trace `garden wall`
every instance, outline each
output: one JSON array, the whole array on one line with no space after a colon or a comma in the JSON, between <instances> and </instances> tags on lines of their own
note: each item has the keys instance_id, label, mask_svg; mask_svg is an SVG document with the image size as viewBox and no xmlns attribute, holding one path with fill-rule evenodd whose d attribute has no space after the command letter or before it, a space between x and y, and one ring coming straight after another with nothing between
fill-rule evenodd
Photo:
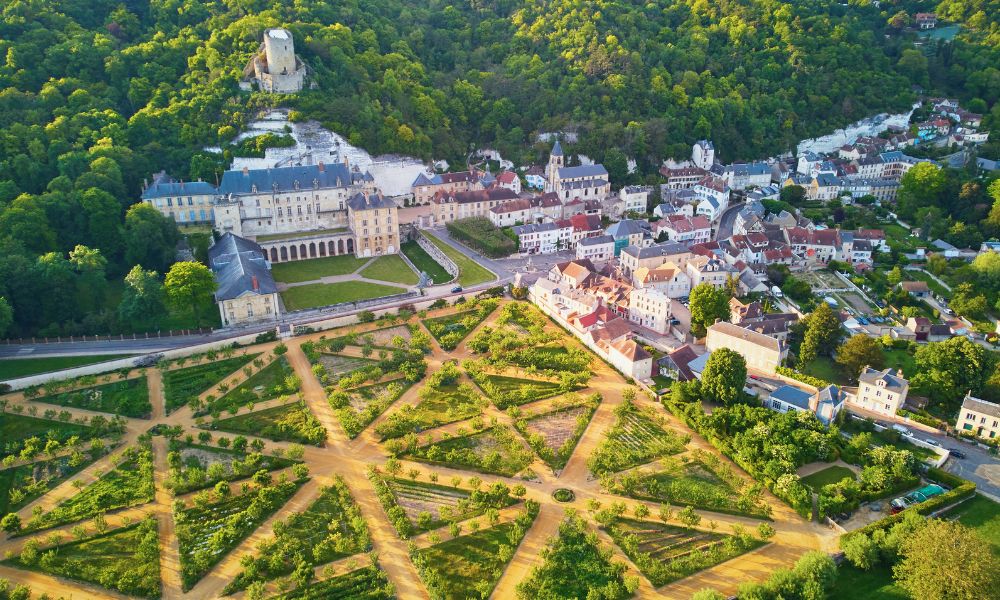
<instances>
[{"instance_id":1,"label":"garden wall","mask_svg":"<svg viewBox=\"0 0 1000 600\"><path fill-rule=\"evenodd\" d=\"M455 281L458 277L460 273L458 266L435 244L424 236L422 232L418 232L416 239L418 245L422 248L450 274L452 278L448 283Z\"/></svg>"}]
</instances>

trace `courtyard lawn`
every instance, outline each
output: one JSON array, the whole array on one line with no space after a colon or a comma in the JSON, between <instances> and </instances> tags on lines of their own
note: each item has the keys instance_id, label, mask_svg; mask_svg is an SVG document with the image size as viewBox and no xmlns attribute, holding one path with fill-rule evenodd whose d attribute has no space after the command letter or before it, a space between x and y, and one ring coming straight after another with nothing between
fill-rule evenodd
<instances>
[{"instance_id":1,"label":"courtyard lawn","mask_svg":"<svg viewBox=\"0 0 1000 600\"><path fill-rule=\"evenodd\" d=\"M882 566L877 566L868 571L857 569L845 561L838 569L835 584L826 597L830 600L909 600L910 596L900 587L895 584L890 569Z\"/></svg>"},{"instance_id":2,"label":"courtyard lawn","mask_svg":"<svg viewBox=\"0 0 1000 600\"><path fill-rule=\"evenodd\" d=\"M272 274L275 281L290 283L317 280L326 276L346 275L356 271L371 260L367 258L357 258L352 255L341 255L337 256L280 263L273 265Z\"/></svg>"},{"instance_id":3,"label":"courtyard lawn","mask_svg":"<svg viewBox=\"0 0 1000 600\"><path fill-rule=\"evenodd\" d=\"M855 475L853 471L845 467L834 465L816 472L801 479L802 484L810 488L817 493L826 485L837 483L844 479L849 478L854 479Z\"/></svg>"},{"instance_id":4,"label":"courtyard lawn","mask_svg":"<svg viewBox=\"0 0 1000 600\"><path fill-rule=\"evenodd\" d=\"M442 284L451 280L453 278L442 265L441 265L422 248L416 241L408 241L403 244L401 250L407 257L420 271L425 272L430 276L434 284Z\"/></svg>"},{"instance_id":5,"label":"courtyard lawn","mask_svg":"<svg viewBox=\"0 0 1000 600\"><path fill-rule=\"evenodd\" d=\"M495 274L441 240L429 232L425 231L422 233L435 244L447 256L458 266L460 271L458 283L463 286L471 286L495 280L496 278Z\"/></svg>"},{"instance_id":6,"label":"courtyard lawn","mask_svg":"<svg viewBox=\"0 0 1000 600\"><path fill-rule=\"evenodd\" d=\"M898 370L902 368L904 376L910 376L916 372L915 361L914 356L908 350L902 349L890 349L885 351L885 366Z\"/></svg>"},{"instance_id":7,"label":"courtyard lawn","mask_svg":"<svg viewBox=\"0 0 1000 600\"><path fill-rule=\"evenodd\" d=\"M364 277L372 279L412 286L417 284L419 280L419 276L408 266L404 260L397 255L385 255L376 259L363 269L359 274Z\"/></svg>"},{"instance_id":8,"label":"courtyard lawn","mask_svg":"<svg viewBox=\"0 0 1000 600\"><path fill-rule=\"evenodd\" d=\"M958 522L974 529L992 546L994 553L1000 554L1000 504L980 495L976 495L975 497L962 503L946 513L942 517L946 519L957 518Z\"/></svg>"},{"instance_id":9,"label":"courtyard lawn","mask_svg":"<svg viewBox=\"0 0 1000 600\"><path fill-rule=\"evenodd\" d=\"M288 288L281 296L287 311L292 311L370 299L404 293L406 289L394 286L376 284L359 281L351 281L333 284L312 284Z\"/></svg>"},{"instance_id":10,"label":"courtyard lawn","mask_svg":"<svg viewBox=\"0 0 1000 600\"><path fill-rule=\"evenodd\" d=\"M818 378L830 383L841 385L847 384L847 378L843 373L839 365L831 358L827 356L820 356L811 362L803 366L800 370L803 374Z\"/></svg>"},{"instance_id":11,"label":"courtyard lawn","mask_svg":"<svg viewBox=\"0 0 1000 600\"><path fill-rule=\"evenodd\" d=\"M121 355L97 355L75 356L48 357L17 359L6 359L0 360L0 381L38 374L51 372L108 361L136 356L131 354L123 354Z\"/></svg>"}]
</instances>

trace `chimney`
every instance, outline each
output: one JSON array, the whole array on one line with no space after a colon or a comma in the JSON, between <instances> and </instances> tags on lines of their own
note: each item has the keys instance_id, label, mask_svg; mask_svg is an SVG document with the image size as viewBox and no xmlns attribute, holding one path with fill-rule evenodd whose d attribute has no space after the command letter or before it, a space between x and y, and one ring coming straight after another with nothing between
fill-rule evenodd
<instances>
[{"instance_id":1,"label":"chimney","mask_svg":"<svg viewBox=\"0 0 1000 600\"><path fill-rule=\"evenodd\" d=\"M252 288L255 292L259 292L260 291L258 279L256 275L252 275Z\"/></svg>"},{"instance_id":2,"label":"chimney","mask_svg":"<svg viewBox=\"0 0 1000 600\"><path fill-rule=\"evenodd\" d=\"M318 164L318 170L320 173L324 173L325 171L325 166L323 162L324 161L319 161Z\"/></svg>"},{"instance_id":3,"label":"chimney","mask_svg":"<svg viewBox=\"0 0 1000 600\"><path fill-rule=\"evenodd\" d=\"M244 166L242 170L242 172L244 176L248 176L249 174L249 170L247 166Z\"/></svg>"}]
</instances>

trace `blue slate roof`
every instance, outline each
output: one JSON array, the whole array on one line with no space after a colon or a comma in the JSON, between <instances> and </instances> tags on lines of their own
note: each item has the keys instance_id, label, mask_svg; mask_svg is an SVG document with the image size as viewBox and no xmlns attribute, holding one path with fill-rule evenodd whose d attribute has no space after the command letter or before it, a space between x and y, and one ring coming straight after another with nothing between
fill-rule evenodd
<instances>
[{"instance_id":1,"label":"blue slate roof","mask_svg":"<svg viewBox=\"0 0 1000 600\"><path fill-rule=\"evenodd\" d=\"M688 363L688 368L695 376L700 378L700 376L706 367L709 358L712 352L706 352Z\"/></svg>"},{"instance_id":2,"label":"blue slate roof","mask_svg":"<svg viewBox=\"0 0 1000 600\"><path fill-rule=\"evenodd\" d=\"M269 267L260 246L254 242L227 232L208 250L209 262L218 286L215 296L218 301L236 298L247 292L254 292L260 294L272 294L278 291ZM254 284L255 278L257 286L255 291Z\"/></svg>"},{"instance_id":3,"label":"blue slate roof","mask_svg":"<svg viewBox=\"0 0 1000 600\"><path fill-rule=\"evenodd\" d=\"M142 199L148 199L177 196L215 195L217 192L216 187L208 183L200 181L188 182L181 182L169 180L160 180L148 187L142 194Z\"/></svg>"},{"instance_id":4,"label":"blue slate roof","mask_svg":"<svg viewBox=\"0 0 1000 600\"><path fill-rule=\"evenodd\" d=\"M558 175L560 179L565 179L582 177L599 178L607 178L608 173L602 164L594 164L592 165L583 165L572 167L563 167L558 169Z\"/></svg>"},{"instance_id":5,"label":"blue slate roof","mask_svg":"<svg viewBox=\"0 0 1000 600\"><path fill-rule=\"evenodd\" d=\"M557 139L551 151L551 156L563 156L564 154L560 143Z\"/></svg>"},{"instance_id":6,"label":"blue slate roof","mask_svg":"<svg viewBox=\"0 0 1000 600\"><path fill-rule=\"evenodd\" d=\"M577 245L586 247L604 244L612 244L614 241L613 237L609 235L603 235L601 236L587 237L582 239L577 242Z\"/></svg>"},{"instance_id":7,"label":"blue slate roof","mask_svg":"<svg viewBox=\"0 0 1000 600\"><path fill-rule=\"evenodd\" d=\"M392 208L397 206L393 201L386 198L380 194L371 194L367 195L359 193L351 197L348 201L348 206L354 211L387 208Z\"/></svg>"},{"instance_id":8,"label":"blue slate roof","mask_svg":"<svg viewBox=\"0 0 1000 600\"><path fill-rule=\"evenodd\" d=\"M617 239L625 238L632 235L650 232L649 222L630 219L625 219L609 226L605 233Z\"/></svg>"},{"instance_id":9,"label":"blue slate roof","mask_svg":"<svg viewBox=\"0 0 1000 600\"><path fill-rule=\"evenodd\" d=\"M332 188L349 186L352 181L352 173L342 162L333 164L323 165L322 171L318 165L291 166L268 169L243 170L231 170L224 173L218 192L222 195L237 195L254 193L253 189L255 185L258 193L264 193L273 191L285 193L296 191L294 183L298 182L301 190L314 189L314 181L318 183L318 188Z\"/></svg>"},{"instance_id":10,"label":"blue slate roof","mask_svg":"<svg viewBox=\"0 0 1000 600\"><path fill-rule=\"evenodd\" d=\"M794 386L786 385L776 389L770 394L770 398L778 400L804 410L809 410L809 402L812 395Z\"/></svg>"}]
</instances>

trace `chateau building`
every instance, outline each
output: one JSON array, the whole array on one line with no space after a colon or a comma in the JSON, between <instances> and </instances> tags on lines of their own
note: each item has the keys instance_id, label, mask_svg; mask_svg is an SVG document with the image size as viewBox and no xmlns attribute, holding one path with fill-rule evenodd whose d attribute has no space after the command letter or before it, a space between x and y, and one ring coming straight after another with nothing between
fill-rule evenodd
<instances>
[{"instance_id":1,"label":"chateau building","mask_svg":"<svg viewBox=\"0 0 1000 600\"><path fill-rule=\"evenodd\" d=\"M218 286L215 296L223 325L228 326L237 324L276 320L280 313L278 290L271 273L269 264L260 246L247 239L226 232L208 251L209 263Z\"/></svg>"},{"instance_id":2,"label":"chateau building","mask_svg":"<svg viewBox=\"0 0 1000 600\"><path fill-rule=\"evenodd\" d=\"M197 223L212 223L214 219L214 210L213 206L217 188L206 182L200 181L189 182L177 181L169 177L165 172L155 175L151 184L142 191L141 200L155 208L167 217L172 217L178 224Z\"/></svg>"},{"instance_id":3,"label":"chateau building","mask_svg":"<svg viewBox=\"0 0 1000 600\"><path fill-rule=\"evenodd\" d=\"M348 219L353 233L355 253L359 258L398 253L399 247L398 208L394 202L377 193L360 192L354 195L348 202Z\"/></svg>"}]
</instances>

